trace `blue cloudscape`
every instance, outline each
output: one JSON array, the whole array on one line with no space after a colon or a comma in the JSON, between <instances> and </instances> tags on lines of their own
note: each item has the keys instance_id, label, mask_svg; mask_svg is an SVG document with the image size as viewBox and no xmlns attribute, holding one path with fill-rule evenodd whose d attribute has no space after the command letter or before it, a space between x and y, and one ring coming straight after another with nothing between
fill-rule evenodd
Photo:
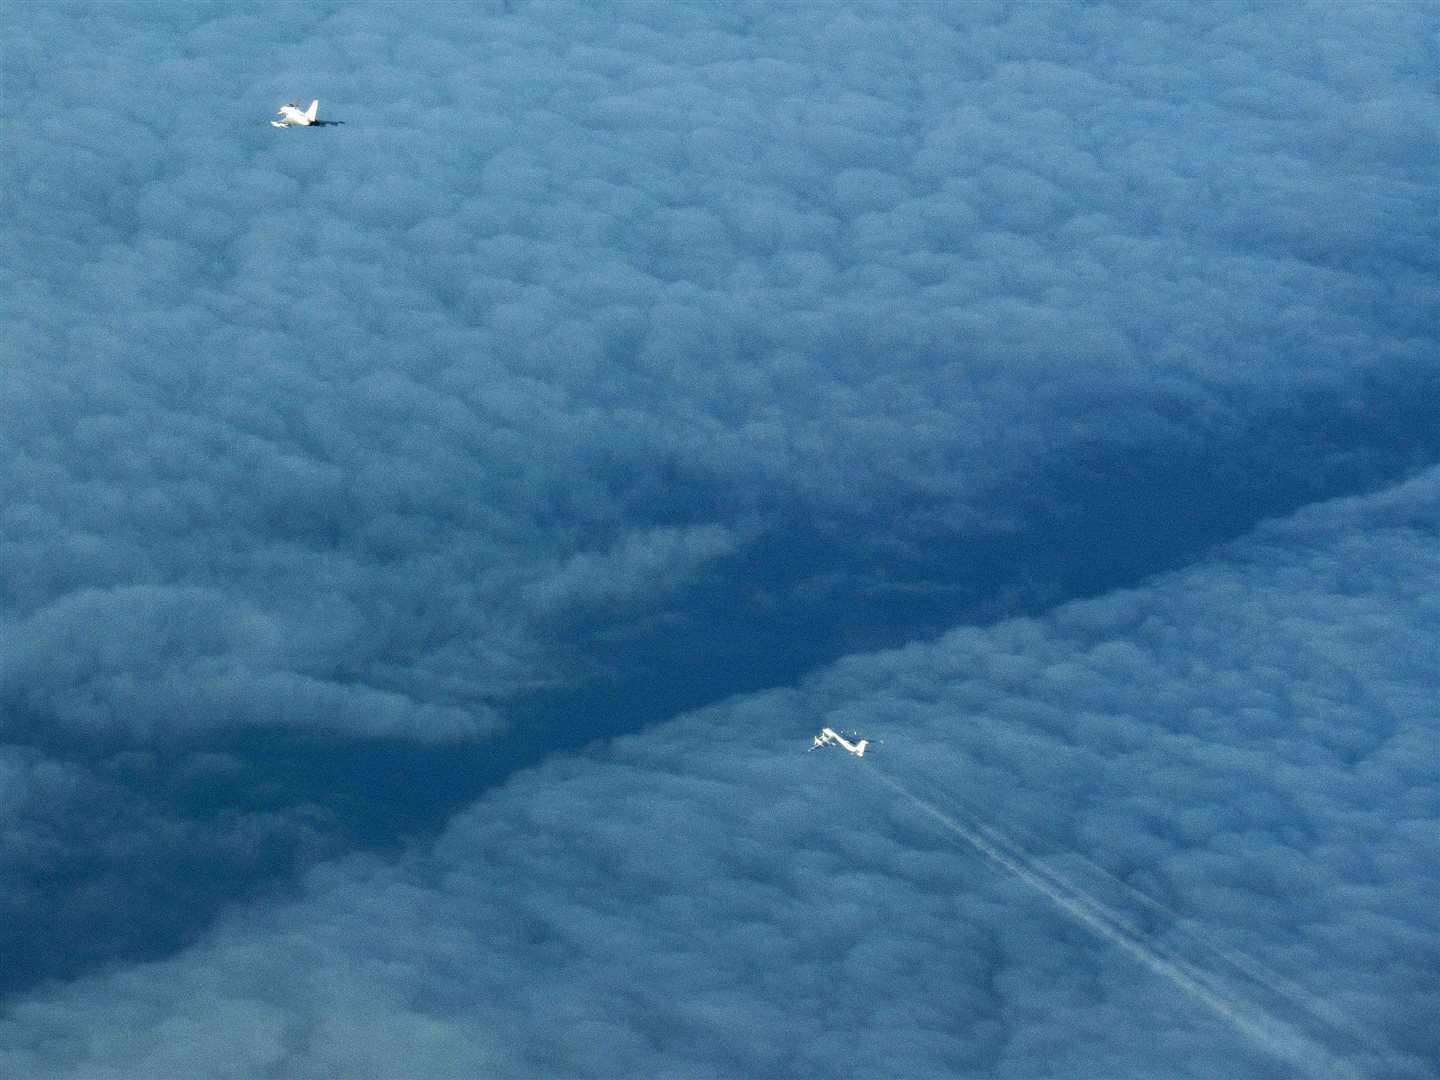
<instances>
[{"instance_id":1,"label":"blue cloudscape","mask_svg":"<svg viewBox=\"0 0 1440 1080\"><path fill-rule=\"evenodd\" d=\"M12 1075L122 1075L951 1075L1420 1076L1437 1049L1430 1017L1437 961L1434 685L1437 663L1429 643L1440 622L1440 471L1372 497L1327 504L1266 528L1193 567L1132 589L892 651L849 658L791 687L739 698L518 774L402 858L354 857L324 863L305 876L297 896L233 911L196 946L166 961L103 973L14 1002L0 1034ZM913 806L1011 838L1025 869L1112 913L1133 954L1080 931L1049 896L954 844ZM799 752L820 720L887 740L863 760ZM1209 1012L1135 958L1202 975L1225 1008Z\"/></svg>"},{"instance_id":2,"label":"blue cloudscape","mask_svg":"<svg viewBox=\"0 0 1440 1080\"><path fill-rule=\"evenodd\" d=\"M1433 571L1440 227L1432 9L1422 4L1123 6L1118 5L180 5L25 5L4 26L4 388L0 406L0 804L10 808L0 913L12 1072L390 1072L405 1060L433 1072L832 1075L838 1061L871 1075L1283 1074L1311 1059L1265 1050L1192 1002L1148 1002L1152 979L1004 873L832 764L782 751L822 721L888 731L876 768L960 814L985 808L1058 861L1079 856L1319 995L1336 971L1339 1003L1374 1039L1285 1016L1328 1061L1402 1074L1437 1051L1419 1018L1434 997L1435 926L1420 902L1434 858ZM342 126L275 132L267 117L300 96ZM160 1048L134 1033L138 1009L175 1032ZM451 936L425 942L425 909Z\"/></svg>"}]
</instances>

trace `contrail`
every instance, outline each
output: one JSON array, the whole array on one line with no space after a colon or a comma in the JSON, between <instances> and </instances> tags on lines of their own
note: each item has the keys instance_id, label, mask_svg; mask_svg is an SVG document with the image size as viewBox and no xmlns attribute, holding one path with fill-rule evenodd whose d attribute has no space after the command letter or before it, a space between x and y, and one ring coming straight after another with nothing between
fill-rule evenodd
<instances>
[{"instance_id":1,"label":"contrail","mask_svg":"<svg viewBox=\"0 0 1440 1080\"><path fill-rule=\"evenodd\" d=\"M1130 954L1153 973L1157 974L1205 1006L1266 1050L1303 1068L1311 1075L1363 1080L1363 1074L1287 1024L1265 1013L1256 1004L1241 1000L1209 974L1156 945L1099 900L1053 874L992 826L959 819L917 796L895 780L872 767L871 774L984 857L1041 894L1078 923Z\"/></svg>"},{"instance_id":2,"label":"contrail","mask_svg":"<svg viewBox=\"0 0 1440 1080\"><path fill-rule=\"evenodd\" d=\"M1130 901L1168 920L1171 931L1314 1019L1328 1025L1335 1032L1367 1048L1378 1059L1386 1059L1391 1069L1419 1076L1426 1072L1414 1062L1397 1059L1394 1049L1384 1044L1354 1019L1309 990L1240 951L1215 940L1190 920L1076 851L1065 851L1066 857L1079 863L1085 870L1121 892ZM1176 956L1173 951L1158 943L1074 880L1065 878L1029 854L1022 842L1004 835L997 826L983 824L972 811L969 815L969 825L1058 888L1095 906L1131 936L1148 942L1153 949L1213 983L1220 977Z\"/></svg>"},{"instance_id":3,"label":"contrail","mask_svg":"<svg viewBox=\"0 0 1440 1080\"><path fill-rule=\"evenodd\" d=\"M1272 993L1357 1041L1382 1054L1390 1050L1354 1019L1307 989L1242 952L1215 940L1190 920L1078 852L1068 851L1066 857L1076 861L1089 872L1123 893L1129 900L1168 920L1173 930L1221 961L1239 971Z\"/></svg>"}]
</instances>

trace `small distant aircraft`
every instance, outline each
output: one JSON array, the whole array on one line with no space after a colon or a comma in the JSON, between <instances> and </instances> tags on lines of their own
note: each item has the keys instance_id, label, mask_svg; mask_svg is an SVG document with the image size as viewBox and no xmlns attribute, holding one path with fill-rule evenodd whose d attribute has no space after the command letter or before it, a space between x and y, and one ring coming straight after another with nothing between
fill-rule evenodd
<instances>
[{"instance_id":1,"label":"small distant aircraft","mask_svg":"<svg viewBox=\"0 0 1440 1080\"><path fill-rule=\"evenodd\" d=\"M270 121L273 127L280 128L286 128L292 126L314 126L318 127L335 125L344 121L322 121L318 119L318 100L312 100L308 110L302 112L296 103L287 104L281 107L277 114L283 119Z\"/></svg>"},{"instance_id":2,"label":"small distant aircraft","mask_svg":"<svg viewBox=\"0 0 1440 1080\"><path fill-rule=\"evenodd\" d=\"M858 757L863 757L870 740L861 739L857 742L851 742L829 727L823 727L820 735L814 737L813 744L811 748L811 752L826 745L837 745Z\"/></svg>"}]
</instances>

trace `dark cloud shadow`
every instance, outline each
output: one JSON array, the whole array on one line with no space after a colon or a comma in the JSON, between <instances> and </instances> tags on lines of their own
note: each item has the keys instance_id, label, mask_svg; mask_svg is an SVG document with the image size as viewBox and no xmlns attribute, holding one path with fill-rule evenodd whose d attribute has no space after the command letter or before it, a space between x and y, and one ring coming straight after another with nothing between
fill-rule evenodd
<instances>
[{"instance_id":1,"label":"dark cloud shadow","mask_svg":"<svg viewBox=\"0 0 1440 1080\"><path fill-rule=\"evenodd\" d=\"M390 741L334 743L275 734L246 736L243 750L289 801L315 801L339 812L360 845L384 849L439 829L453 811L554 753L642 729L682 712L763 688L795 684L809 672L848 654L896 647L962 625L1040 613L1063 602L1101 595L1191 563L1215 546L1241 537L1265 519L1284 516L1309 503L1377 489L1440 458L1440 440L1426 404L1440 394L1440 379L1417 375L1415 384L1376 394L1362 406L1313 402L1295 415L1279 418L1259 444L1191 452L1133 454L1099 448L1055 466L1016 502L1035 504L1027 527L1006 535L935 535L901 555L865 550L832 529L793 517L718 567L646 630L617 639L597 636L586 645L590 656L612 673L577 688L533 695L509 707L510 731L484 744L430 747ZM1066 490L1085 493L1056 501Z\"/></svg>"},{"instance_id":2,"label":"dark cloud shadow","mask_svg":"<svg viewBox=\"0 0 1440 1080\"><path fill-rule=\"evenodd\" d=\"M250 730L205 742L238 767L207 772L189 767L194 750L151 751L144 806L125 811L151 821L162 838L169 823L188 822L186 837L141 844L150 870L137 876L127 866L134 850L82 848L50 871L56 892L91 898L77 905L27 905L11 913L1 994L22 992L50 979L71 977L101 962L161 957L192 942L227 904L286 886L309 861L342 850L390 851L438 832L455 811L557 752L639 730L690 709L767 687L793 684L840 656L902 645L959 625L1036 614L1063 602L1108 593L1192 562L1214 547L1311 502L1375 489L1440 459L1440 438L1429 403L1440 399L1440 374L1416 370L1369 388L1363 399L1302 400L1254 427L1246 441L1187 450L1094 448L1073 453L1012 493L1023 527L1004 535L935 532L898 550L867 547L841 523L819 523L792 512L635 630L613 633L598 619L569 631L591 661L610 674L569 689L539 693L505 704L509 732L483 743L428 746L382 739L340 741L286 730ZM25 739L54 758L84 762L125 755L126 748L36 727ZM83 924L87 948L70 947ZM209 866L195 865L208 849L217 855ZM703 497L690 510L704 514Z\"/></svg>"}]
</instances>

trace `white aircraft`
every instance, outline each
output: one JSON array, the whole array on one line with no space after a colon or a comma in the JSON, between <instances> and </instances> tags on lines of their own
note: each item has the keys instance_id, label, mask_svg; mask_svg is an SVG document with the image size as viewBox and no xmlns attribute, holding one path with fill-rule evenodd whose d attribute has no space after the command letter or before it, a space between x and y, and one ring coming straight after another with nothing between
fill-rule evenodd
<instances>
[{"instance_id":1,"label":"white aircraft","mask_svg":"<svg viewBox=\"0 0 1440 1080\"><path fill-rule=\"evenodd\" d=\"M277 115L282 116L282 120L271 120L272 126L279 128L285 128L291 126L326 126L324 122L318 121L318 99L312 101L308 109L302 113L296 103L286 104L279 109Z\"/></svg>"},{"instance_id":2,"label":"white aircraft","mask_svg":"<svg viewBox=\"0 0 1440 1080\"><path fill-rule=\"evenodd\" d=\"M850 742L834 730L828 727L823 727L820 735L814 737L813 744L811 748L811 752L826 745L837 745L858 757L863 757L870 740L861 739L857 742Z\"/></svg>"}]
</instances>

